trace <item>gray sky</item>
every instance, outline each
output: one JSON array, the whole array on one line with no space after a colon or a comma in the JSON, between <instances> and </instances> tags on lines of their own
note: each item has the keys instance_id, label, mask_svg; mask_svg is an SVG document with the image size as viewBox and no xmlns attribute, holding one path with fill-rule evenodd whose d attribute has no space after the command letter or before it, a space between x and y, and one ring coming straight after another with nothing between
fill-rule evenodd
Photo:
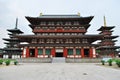
<instances>
[{"instance_id":1,"label":"gray sky","mask_svg":"<svg viewBox=\"0 0 120 80\"><path fill-rule=\"evenodd\" d=\"M26 34L31 34L31 28L27 25L29 24L28 22L25 18L25 16L39 16L40 11L41 12L44 14L78 14L76 13L80 12L81 16L94 16L93 20L91 21L91 25L89 28L87 33L92 34L96 34L100 33L96 30L99 28L103 25L103 17L105 14L106 18L106 22L108 26L116 26L114 29L113 35L120 35L119 33L120 27L120 0L0 0L0 48L5 47L6 46L2 43L5 42L1 39L3 38L7 38L8 37L6 29L11 29L15 27L15 20L17 16L19 19L18 25L19 29L20 29ZM120 38L117 38L118 42L116 42L116 45L120 45Z\"/></svg>"}]
</instances>

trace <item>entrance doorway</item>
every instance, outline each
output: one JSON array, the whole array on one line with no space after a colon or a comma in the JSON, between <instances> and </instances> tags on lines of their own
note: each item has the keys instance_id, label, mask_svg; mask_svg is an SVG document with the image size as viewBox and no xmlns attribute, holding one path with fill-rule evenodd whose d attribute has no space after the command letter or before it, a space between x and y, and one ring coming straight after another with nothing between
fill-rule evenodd
<instances>
[{"instance_id":1,"label":"entrance doorway","mask_svg":"<svg viewBox=\"0 0 120 80\"><path fill-rule=\"evenodd\" d=\"M89 49L84 49L84 55L85 57L89 57Z\"/></svg>"},{"instance_id":2,"label":"entrance doorway","mask_svg":"<svg viewBox=\"0 0 120 80\"><path fill-rule=\"evenodd\" d=\"M61 52L56 52L56 57L63 57L63 53Z\"/></svg>"},{"instance_id":3,"label":"entrance doorway","mask_svg":"<svg viewBox=\"0 0 120 80\"><path fill-rule=\"evenodd\" d=\"M30 49L30 57L35 57L35 49Z\"/></svg>"},{"instance_id":4,"label":"entrance doorway","mask_svg":"<svg viewBox=\"0 0 120 80\"><path fill-rule=\"evenodd\" d=\"M63 49L56 49L55 57L63 57Z\"/></svg>"}]
</instances>

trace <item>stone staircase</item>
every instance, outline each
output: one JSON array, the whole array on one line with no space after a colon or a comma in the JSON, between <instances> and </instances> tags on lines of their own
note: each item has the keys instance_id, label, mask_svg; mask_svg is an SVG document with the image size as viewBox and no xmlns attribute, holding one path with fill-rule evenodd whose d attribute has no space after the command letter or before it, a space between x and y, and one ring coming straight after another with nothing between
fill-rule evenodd
<instances>
[{"instance_id":1,"label":"stone staircase","mask_svg":"<svg viewBox=\"0 0 120 80\"><path fill-rule=\"evenodd\" d=\"M52 59L52 63L65 63L65 57L55 57Z\"/></svg>"}]
</instances>

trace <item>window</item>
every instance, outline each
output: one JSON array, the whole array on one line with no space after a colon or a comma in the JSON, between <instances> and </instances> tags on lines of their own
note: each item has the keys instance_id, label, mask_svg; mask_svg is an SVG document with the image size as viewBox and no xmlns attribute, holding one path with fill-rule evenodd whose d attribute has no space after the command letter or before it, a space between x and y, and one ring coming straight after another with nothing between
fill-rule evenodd
<instances>
[{"instance_id":1,"label":"window","mask_svg":"<svg viewBox=\"0 0 120 80\"><path fill-rule=\"evenodd\" d=\"M75 39L75 43L80 43L80 39Z\"/></svg>"},{"instance_id":2,"label":"window","mask_svg":"<svg viewBox=\"0 0 120 80\"><path fill-rule=\"evenodd\" d=\"M37 40L36 39L32 39L32 43L37 43Z\"/></svg>"},{"instance_id":3,"label":"window","mask_svg":"<svg viewBox=\"0 0 120 80\"><path fill-rule=\"evenodd\" d=\"M56 28L54 27L49 27L50 30L54 30Z\"/></svg>"},{"instance_id":4,"label":"window","mask_svg":"<svg viewBox=\"0 0 120 80\"><path fill-rule=\"evenodd\" d=\"M47 39L47 42L45 43L53 43L53 39Z\"/></svg>"},{"instance_id":5,"label":"window","mask_svg":"<svg viewBox=\"0 0 120 80\"><path fill-rule=\"evenodd\" d=\"M71 25L71 22L66 22L65 25Z\"/></svg>"},{"instance_id":6,"label":"window","mask_svg":"<svg viewBox=\"0 0 120 80\"><path fill-rule=\"evenodd\" d=\"M77 33L73 33L70 35L77 35Z\"/></svg>"},{"instance_id":7,"label":"window","mask_svg":"<svg viewBox=\"0 0 120 80\"><path fill-rule=\"evenodd\" d=\"M42 55L43 53L43 49L38 49L38 55Z\"/></svg>"},{"instance_id":8,"label":"window","mask_svg":"<svg viewBox=\"0 0 120 80\"><path fill-rule=\"evenodd\" d=\"M43 30L47 30L49 28L47 27L42 27Z\"/></svg>"},{"instance_id":9,"label":"window","mask_svg":"<svg viewBox=\"0 0 120 80\"><path fill-rule=\"evenodd\" d=\"M72 39L66 39L66 43L72 43Z\"/></svg>"},{"instance_id":10,"label":"window","mask_svg":"<svg viewBox=\"0 0 120 80\"><path fill-rule=\"evenodd\" d=\"M46 49L45 53L46 55L50 55L51 53L51 49Z\"/></svg>"},{"instance_id":11,"label":"window","mask_svg":"<svg viewBox=\"0 0 120 80\"><path fill-rule=\"evenodd\" d=\"M48 35L48 33L42 33L42 35Z\"/></svg>"},{"instance_id":12,"label":"window","mask_svg":"<svg viewBox=\"0 0 120 80\"><path fill-rule=\"evenodd\" d=\"M76 49L76 55L80 55L80 49Z\"/></svg>"},{"instance_id":13,"label":"window","mask_svg":"<svg viewBox=\"0 0 120 80\"><path fill-rule=\"evenodd\" d=\"M68 55L73 55L73 49L68 49Z\"/></svg>"},{"instance_id":14,"label":"window","mask_svg":"<svg viewBox=\"0 0 120 80\"><path fill-rule=\"evenodd\" d=\"M41 22L40 25L46 25L46 22Z\"/></svg>"},{"instance_id":15,"label":"window","mask_svg":"<svg viewBox=\"0 0 120 80\"><path fill-rule=\"evenodd\" d=\"M54 25L54 22L48 22L48 25Z\"/></svg>"},{"instance_id":16,"label":"window","mask_svg":"<svg viewBox=\"0 0 120 80\"><path fill-rule=\"evenodd\" d=\"M83 39L83 43L87 43L87 39Z\"/></svg>"},{"instance_id":17,"label":"window","mask_svg":"<svg viewBox=\"0 0 120 80\"><path fill-rule=\"evenodd\" d=\"M74 25L79 25L79 23L80 22L76 21L75 20Z\"/></svg>"},{"instance_id":18,"label":"window","mask_svg":"<svg viewBox=\"0 0 120 80\"><path fill-rule=\"evenodd\" d=\"M70 35L70 33L64 33L64 35Z\"/></svg>"},{"instance_id":19,"label":"window","mask_svg":"<svg viewBox=\"0 0 120 80\"><path fill-rule=\"evenodd\" d=\"M63 33L58 33L55 35L63 35Z\"/></svg>"},{"instance_id":20,"label":"window","mask_svg":"<svg viewBox=\"0 0 120 80\"><path fill-rule=\"evenodd\" d=\"M39 43L44 43L44 39L39 39Z\"/></svg>"},{"instance_id":21,"label":"window","mask_svg":"<svg viewBox=\"0 0 120 80\"><path fill-rule=\"evenodd\" d=\"M55 33L49 33L49 35L55 35Z\"/></svg>"}]
</instances>

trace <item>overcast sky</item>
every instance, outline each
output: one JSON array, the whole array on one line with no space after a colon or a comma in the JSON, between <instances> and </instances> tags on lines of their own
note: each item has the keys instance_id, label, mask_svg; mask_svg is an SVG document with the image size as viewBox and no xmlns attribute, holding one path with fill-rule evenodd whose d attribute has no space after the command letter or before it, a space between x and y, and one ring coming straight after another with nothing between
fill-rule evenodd
<instances>
[{"instance_id":1,"label":"overcast sky","mask_svg":"<svg viewBox=\"0 0 120 80\"><path fill-rule=\"evenodd\" d=\"M18 24L18 28L22 30L25 34L31 34L31 28L27 25L29 24L27 20L26 21L25 16L40 16L38 15L42 12L44 14L78 14L76 13L80 12L81 16L94 16L93 20L91 21L91 25L89 28L87 33L92 34L96 34L100 33L96 30L99 28L104 25L103 18L104 14L106 16L106 20L107 26L116 26L114 29L113 35L120 35L120 0L0 0L0 48L4 47L6 46L2 43L6 42L2 40L2 38L6 38L8 37L6 29L13 29L15 26L15 20L17 16L19 19ZM116 45L120 45L120 38L117 38L118 42L117 41Z\"/></svg>"}]
</instances>

